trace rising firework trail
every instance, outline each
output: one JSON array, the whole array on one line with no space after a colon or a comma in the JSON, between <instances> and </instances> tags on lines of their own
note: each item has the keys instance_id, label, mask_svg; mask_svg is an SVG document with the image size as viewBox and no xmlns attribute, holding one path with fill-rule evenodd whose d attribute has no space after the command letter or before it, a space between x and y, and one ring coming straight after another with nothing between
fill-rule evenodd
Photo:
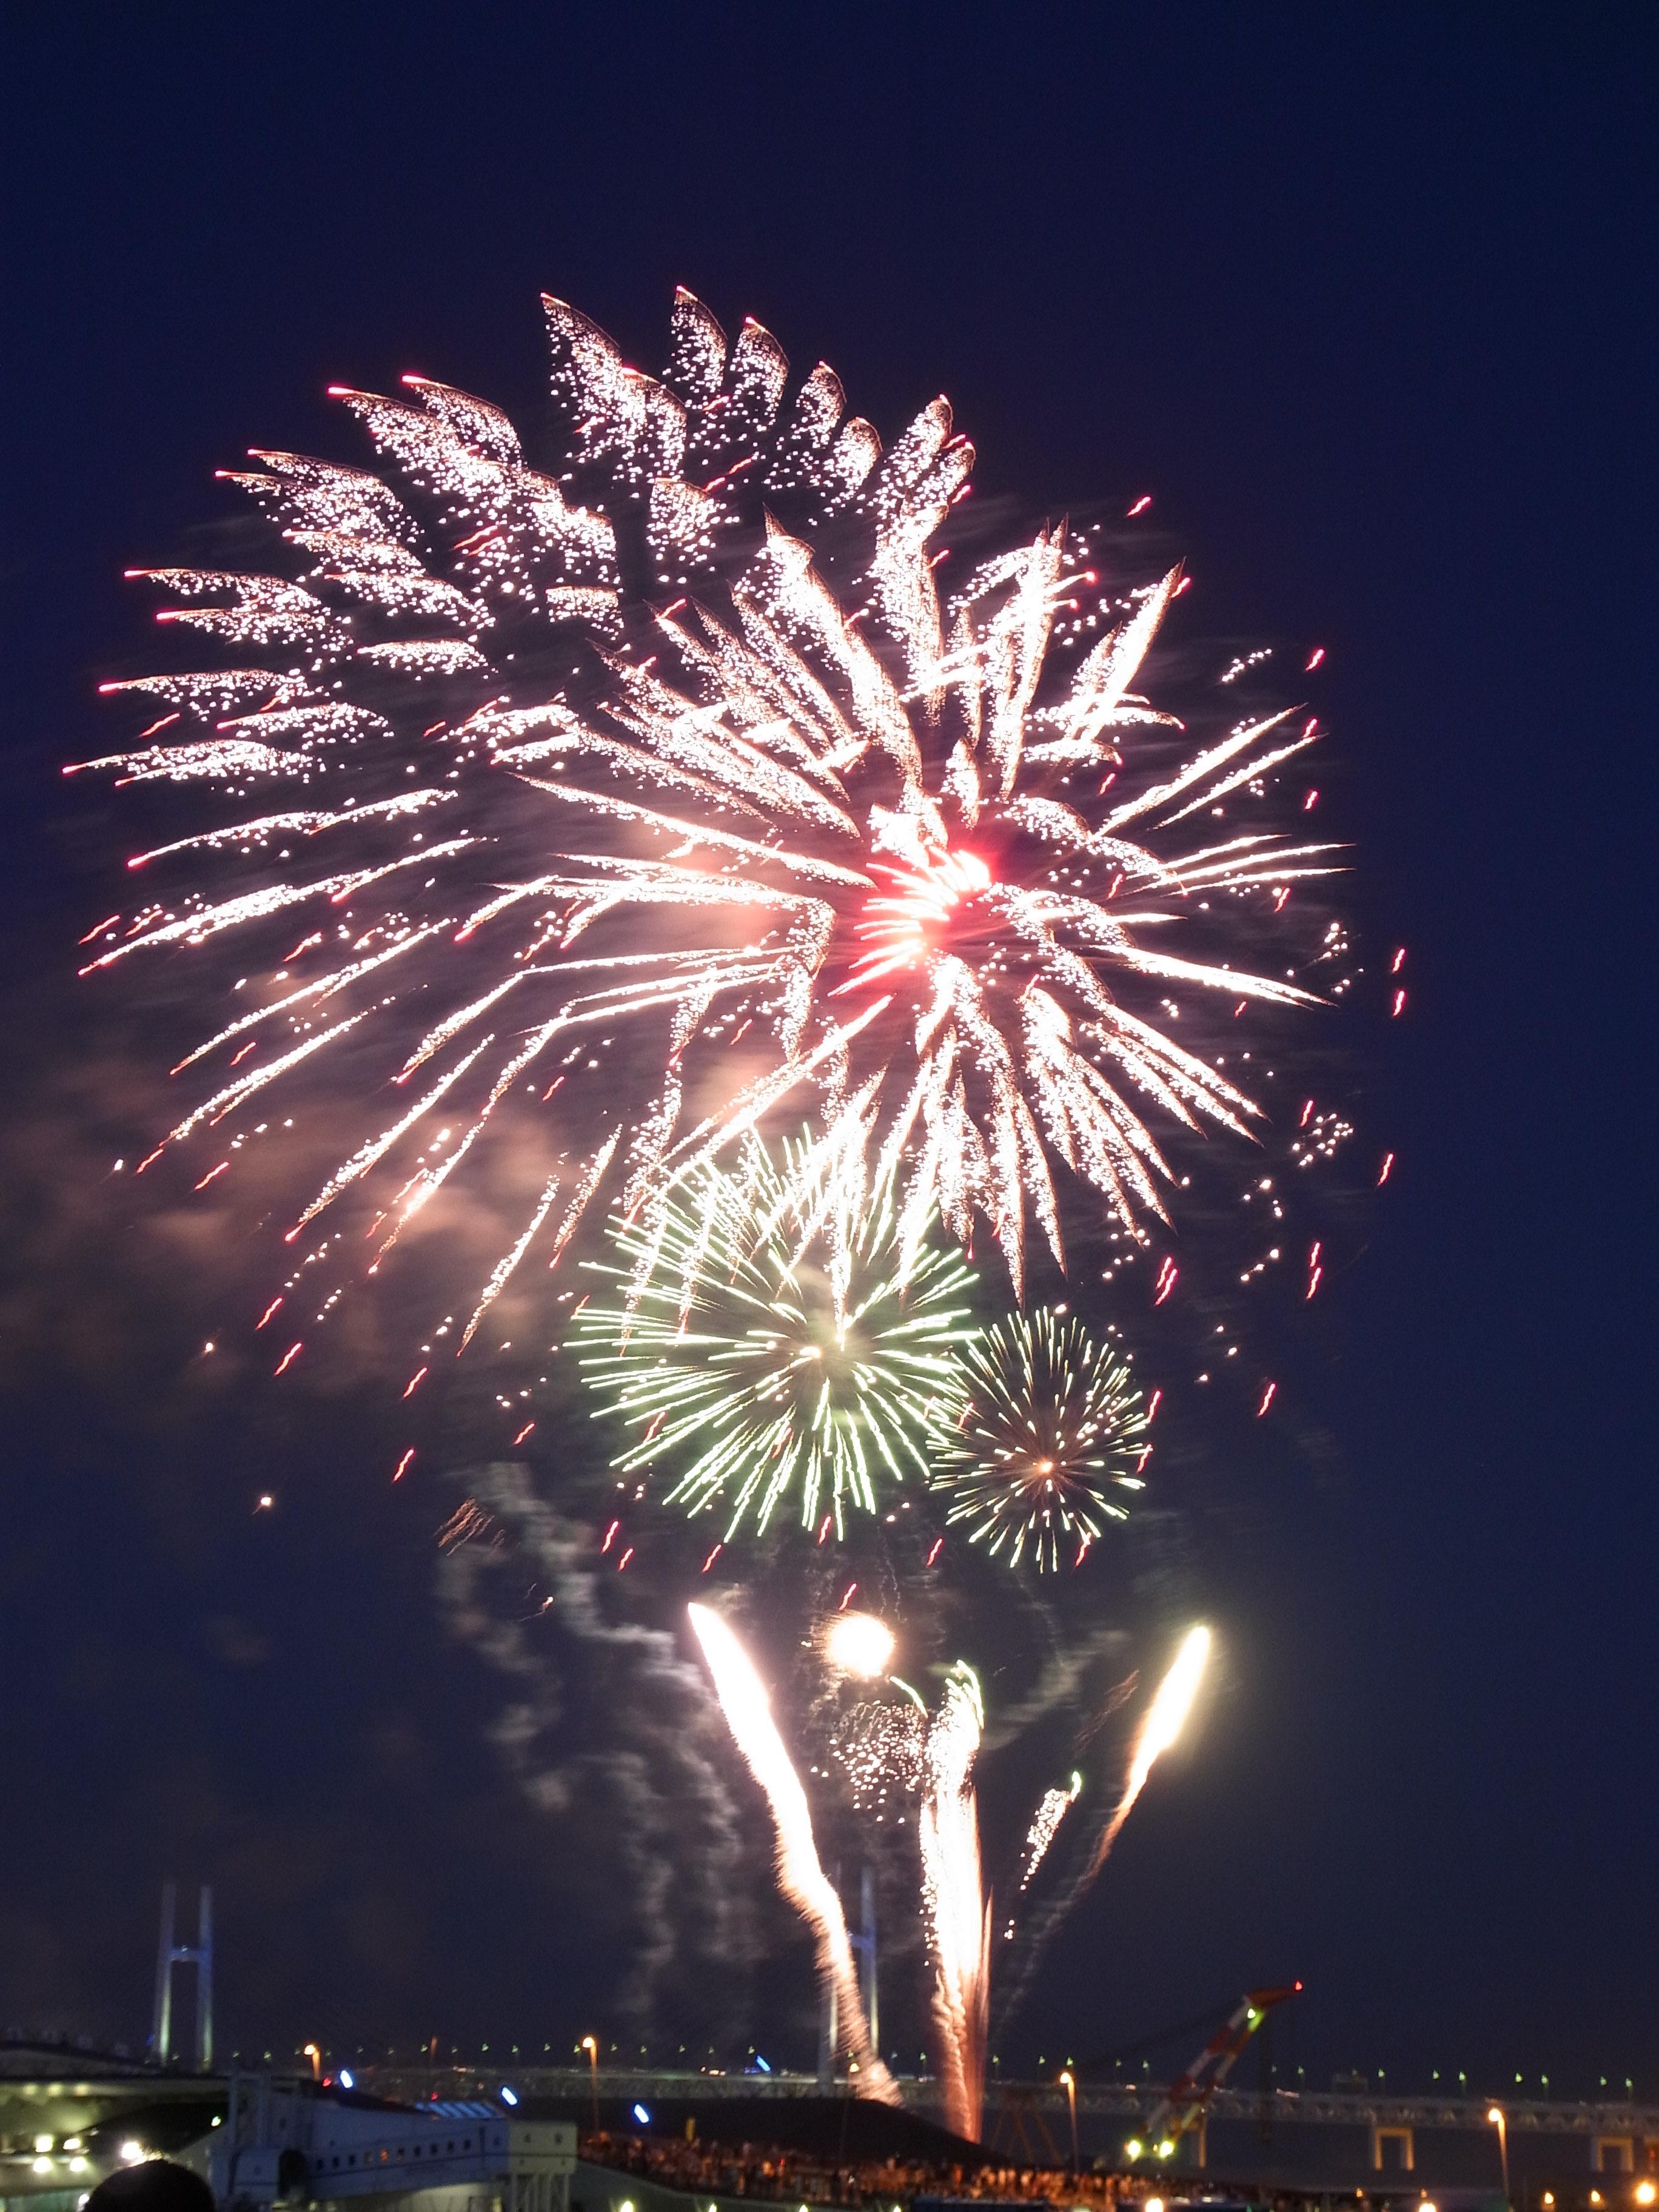
<instances>
[{"instance_id":1,"label":"rising firework trail","mask_svg":"<svg viewBox=\"0 0 1659 2212\"><path fill-rule=\"evenodd\" d=\"M1028 1225L1060 1255L1064 1190L1140 1239L1176 1190L1166 1133L1249 1133L1264 1127L1251 1024L1337 993L1331 946L1298 960L1280 918L1297 884L1332 872L1336 848L1277 826L1317 795L1282 786L1319 733L1289 711L1218 719L1196 738L1138 690L1183 576L1108 576L1093 540L1060 524L939 577L975 456L939 398L887 449L822 364L793 386L778 342L751 320L732 342L706 307L679 292L661 378L635 371L605 333L562 301L545 300L560 450L542 467L498 407L420 375L395 397L336 390L374 447L376 470L263 449L228 477L275 525L264 568L141 570L169 637L206 639L217 659L106 686L147 721L94 768L143 789L186 786L198 806L131 855L133 897L87 934L89 975L187 951L206 1023L174 1070L184 1097L143 1164L179 1148L191 1186L277 1188L295 1352L359 1272L380 1268L398 1241L486 1220L493 1249L440 1262L460 1341L510 1286L557 1257L595 1201L638 1213L760 1124L804 1118L851 1206L888 1174L912 1245L933 1214L964 1244L980 1222L1020 1287ZM1228 1073L1193 1023L1206 1004L1226 1020Z\"/></svg>"},{"instance_id":2,"label":"rising firework trail","mask_svg":"<svg viewBox=\"0 0 1659 2212\"><path fill-rule=\"evenodd\" d=\"M1051 1788L1044 1793L1033 1814L1023 1847L1019 1875L1016 1887L1016 1899L1026 1894L1045 1859L1066 1813L1076 1801L1084 1784L1081 1774L1073 1771L1066 1789ZM1017 1922L1010 1917L1004 1931L1004 1941L1013 1940Z\"/></svg>"},{"instance_id":3,"label":"rising firework trail","mask_svg":"<svg viewBox=\"0 0 1659 2212\"><path fill-rule=\"evenodd\" d=\"M1112 1812L1079 1872L1059 1894L1051 1898L1024 1938L1014 1973L999 1998L998 2032L1018 2012L1047 1943L1099 1874L1141 1793L1158 1759L1175 1743L1185 1725L1207 1663L1212 1638L1208 1628L1199 1625L1188 1632L1135 1735L1127 1777ZM1012 1940L1016 1930L1012 1921L1005 1930L1005 1940Z\"/></svg>"},{"instance_id":4,"label":"rising firework trail","mask_svg":"<svg viewBox=\"0 0 1659 2212\"><path fill-rule=\"evenodd\" d=\"M818 1859L806 1796L773 1719L766 1690L738 1640L716 1613L695 1603L687 1611L713 1678L721 1709L740 1751L767 1796L775 1829L779 1887L813 1930L819 1979L835 1996L840 2035L855 2074L853 2085L860 2097L897 2104L898 2091L883 2062L872 2050L842 1905Z\"/></svg>"},{"instance_id":5,"label":"rising firework trail","mask_svg":"<svg viewBox=\"0 0 1659 2212\"><path fill-rule=\"evenodd\" d=\"M614 1463L628 1475L665 1476L667 1501L694 1515L715 1514L725 1542L746 1526L761 1534L786 1507L801 1526L843 1533L848 1511L871 1516L907 1490L919 1498L927 1480L930 1424L935 1404L953 1383L956 1349L974 1334L968 1298L975 1279L954 1252L925 1243L907 1251L897 1230L889 1177L854 1215L840 1178L823 1184L810 1169L810 1146L786 1146L775 1158L751 1139L735 1173L707 1162L641 1224L618 1224L614 1238L627 1267L611 1269L616 1296L584 1310L574 1328L585 1381L631 1434Z\"/></svg>"},{"instance_id":6,"label":"rising firework trail","mask_svg":"<svg viewBox=\"0 0 1659 2212\"><path fill-rule=\"evenodd\" d=\"M940 2081L947 2126L971 2142L981 2138L990 1990L990 1904L983 1891L974 1765L983 1728L983 1706L978 1682L971 1669L959 1663L947 1680L944 1699L927 1731L918 1824L924 1911L934 1970L933 2014L940 2056Z\"/></svg>"},{"instance_id":7,"label":"rising firework trail","mask_svg":"<svg viewBox=\"0 0 1659 2212\"><path fill-rule=\"evenodd\" d=\"M1082 1880L1085 1887L1101 1869L1139 1797L1158 1759L1175 1744L1185 1725L1207 1663L1212 1638L1210 1630L1201 1626L1190 1629L1157 1692L1136 1738L1127 1779L1114 1814L1098 1839Z\"/></svg>"}]
</instances>

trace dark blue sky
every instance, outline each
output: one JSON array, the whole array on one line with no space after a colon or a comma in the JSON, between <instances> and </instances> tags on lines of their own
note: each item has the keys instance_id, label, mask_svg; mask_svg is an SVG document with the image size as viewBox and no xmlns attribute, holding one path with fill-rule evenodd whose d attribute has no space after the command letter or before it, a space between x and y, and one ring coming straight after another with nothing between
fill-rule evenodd
<instances>
[{"instance_id":1,"label":"dark blue sky","mask_svg":"<svg viewBox=\"0 0 1659 2212\"><path fill-rule=\"evenodd\" d=\"M1304 2063L1593 2087L1604 2074L1659 2095L1652 1867L1656 1662L1652 1245L1656 32L1647 8L562 9L62 9L7 19L4 842L9 918L6 1510L0 1565L9 1787L0 1831L0 2020L139 2036L161 1875L216 1881L232 2039L558 2043L605 2013L606 1958L583 1916L592 1841L532 1813L484 1738L499 1693L439 1624L430 1541L447 1497L386 1492L383 1403L207 1396L185 1374L210 1291L187 1279L161 1302L97 1223L93 1023L68 980L119 832L65 802L57 763L105 748L92 690L137 634L118 577L218 511L209 478L252 443L345 451L319 392L417 368L520 407L543 375L538 289L576 301L649 365L675 281L838 366L859 408L890 428L942 386L981 452L980 483L1038 504L1152 489L1224 630L1328 644L1325 690L1372 927L1411 945L1414 1011L1365 1081L1401 1167L1301 1380L1332 1449L1323 1480L1261 1478L1249 1544L1210 1588L1229 1662L1200 1751L1160 1778L1033 2009L1036 2048L1082 2054L1285 1973L1308 1980L1296 2055Z\"/></svg>"}]
</instances>

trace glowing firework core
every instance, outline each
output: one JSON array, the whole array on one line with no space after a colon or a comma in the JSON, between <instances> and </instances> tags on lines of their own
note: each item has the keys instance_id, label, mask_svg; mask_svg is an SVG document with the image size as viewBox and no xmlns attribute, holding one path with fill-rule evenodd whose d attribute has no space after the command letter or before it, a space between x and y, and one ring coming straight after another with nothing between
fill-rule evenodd
<instances>
[{"instance_id":1,"label":"glowing firework core","mask_svg":"<svg viewBox=\"0 0 1659 2212\"><path fill-rule=\"evenodd\" d=\"M947 943L958 906L992 886L992 872L976 854L964 851L928 854L924 869L908 870L872 862L870 873L887 878L894 888L890 895L869 899L854 934L872 947L854 962L849 978L831 994L840 996L903 969L916 968Z\"/></svg>"},{"instance_id":2,"label":"glowing firework core","mask_svg":"<svg viewBox=\"0 0 1659 2212\"><path fill-rule=\"evenodd\" d=\"M837 1614L824 1633L824 1654L830 1665L844 1674L868 1680L886 1674L896 1642L890 1628L877 1617L862 1612Z\"/></svg>"}]
</instances>

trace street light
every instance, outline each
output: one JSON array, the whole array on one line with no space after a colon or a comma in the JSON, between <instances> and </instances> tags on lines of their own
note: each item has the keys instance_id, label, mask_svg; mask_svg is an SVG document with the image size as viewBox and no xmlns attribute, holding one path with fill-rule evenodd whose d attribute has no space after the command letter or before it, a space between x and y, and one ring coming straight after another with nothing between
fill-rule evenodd
<instances>
[{"instance_id":1,"label":"street light","mask_svg":"<svg viewBox=\"0 0 1659 2212\"><path fill-rule=\"evenodd\" d=\"M1074 2176L1079 2170L1075 2079L1073 2072L1069 2067L1061 2070L1058 2078L1066 2089L1067 2094L1070 2122L1072 2150L1072 2172Z\"/></svg>"},{"instance_id":2,"label":"street light","mask_svg":"<svg viewBox=\"0 0 1659 2212\"><path fill-rule=\"evenodd\" d=\"M592 2132L597 2136L599 2130L598 2065L599 2048L595 2037L590 2034L582 2039L579 2047L587 2052L590 2062Z\"/></svg>"},{"instance_id":3,"label":"street light","mask_svg":"<svg viewBox=\"0 0 1659 2212\"><path fill-rule=\"evenodd\" d=\"M1506 2204L1510 2197L1510 2184L1507 2150L1506 2117L1501 2108L1493 2104L1488 2110L1486 2116L1488 2123L1495 2126L1498 2135L1503 2187Z\"/></svg>"},{"instance_id":4,"label":"street light","mask_svg":"<svg viewBox=\"0 0 1659 2212\"><path fill-rule=\"evenodd\" d=\"M319 2079L321 2054L319 2046L313 2042L308 2042L302 2047L302 2056L308 2057L311 2062L313 2081Z\"/></svg>"}]
</instances>

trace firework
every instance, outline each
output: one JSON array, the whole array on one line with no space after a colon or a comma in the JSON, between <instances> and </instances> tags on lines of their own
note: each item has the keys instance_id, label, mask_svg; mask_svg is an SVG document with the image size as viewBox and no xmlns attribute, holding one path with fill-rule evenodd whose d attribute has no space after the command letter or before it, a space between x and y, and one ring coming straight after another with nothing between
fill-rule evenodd
<instances>
[{"instance_id":1,"label":"firework","mask_svg":"<svg viewBox=\"0 0 1659 2212\"><path fill-rule=\"evenodd\" d=\"M1046 1309L1031 1316L1012 1314L964 1348L957 1366L954 1387L939 1408L933 1482L949 1498L946 1522L967 1525L970 1540L1016 1566L1028 1553L1040 1570L1057 1567L1064 1547L1079 1561L1107 1521L1126 1517L1120 1493L1139 1490L1147 1451L1143 1403L1124 1362L1108 1347L1093 1344L1077 1320Z\"/></svg>"},{"instance_id":2,"label":"firework","mask_svg":"<svg viewBox=\"0 0 1659 2212\"><path fill-rule=\"evenodd\" d=\"M1092 1880L1104 1863L1159 1757L1176 1741L1188 1717L1207 1662L1212 1638L1210 1630L1201 1626L1190 1629L1161 1683L1138 1733L1127 1778L1115 1812L1097 1842L1083 1880L1085 1884Z\"/></svg>"},{"instance_id":3,"label":"firework","mask_svg":"<svg viewBox=\"0 0 1659 2212\"><path fill-rule=\"evenodd\" d=\"M540 470L499 408L418 375L398 398L339 389L385 472L267 450L228 477L274 524L268 572L148 569L169 636L205 638L222 663L108 684L152 719L94 767L139 785L187 784L207 805L132 858L141 896L88 933L89 974L185 946L199 955L208 1030L178 1064L190 1093L148 1159L226 1129L218 1176L270 1153L295 1272L338 1256L353 1212L372 1271L442 1191L500 1224L495 1256L465 1285L472 1328L534 1254L554 1257L613 1176L630 1211L781 1109L809 1118L853 1205L884 1171L897 1175L902 1231L914 1247L933 1212L963 1242L981 1218L1019 1285L1028 1218L1061 1251L1056 1162L1138 1236L1173 1185L1159 1131L1249 1128L1259 1105L1214 1063L1176 1040L1177 994L1240 1013L1308 1000L1273 933L1292 884L1332 869L1334 848L1274 829L1274 780L1317 736L1284 714L1241 719L1192 740L1133 688L1182 579L1103 580L1087 539L1057 526L974 566L941 598L939 535L968 487L974 453L937 398L887 450L821 364L793 388L777 341L750 320L735 340L682 291L661 380L633 370L603 332L564 302L546 301L563 458Z\"/></svg>"},{"instance_id":4,"label":"firework","mask_svg":"<svg viewBox=\"0 0 1659 2212\"><path fill-rule=\"evenodd\" d=\"M921 1861L924 1912L934 1966L933 2016L942 2057L940 2077L947 2126L975 2142L981 2136L990 1988L990 1906L982 1889L976 1793L971 1778L984 1721L979 1684L971 1669L959 1663L947 1680L944 1698L927 1731L918 1832Z\"/></svg>"},{"instance_id":5,"label":"firework","mask_svg":"<svg viewBox=\"0 0 1659 2212\"><path fill-rule=\"evenodd\" d=\"M1203 1676L1212 1644L1211 1632L1201 1625L1188 1631L1137 1731L1127 1775L1109 1819L1097 1838L1080 1871L1041 1909L1018 1955L1016 1968L999 1994L999 2033L1018 2009L1047 1944L1103 1867L1158 1758L1174 1744L1184 1726ZM1061 1804L1020 1888L1024 1893L1047 1850L1066 1808ZM1027 1841L1028 1857L1043 1820L1043 1808L1058 1793L1051 1791L1040 1806ZM1012 1918L1004 1929L1005 1941L1012 1940L1016 1926Z\"/></svg>"},{"instance_id":6,"label":"firework","mask_svg":"<svg viewBox=\"0 0 1659 2212\"><path fill-rule=\"evenodd\" d=\"M751 1140L738 1173L708 1163L641 1226L618 1225L616 1240L630 1268L610 1271L618 1287L613 1302L586 1307L575 1323L585 1379L632 1434L616 1465L629 1474L669 1474L668 1499L693 1513L718 1512L727 1540L746 1523L763 1533L788 1500L804 1528L830 1521L839 1535L849 1509L870 1515L893 1493L926 1486L929 1416L951 1377L956 1349L972 1332L965 1297L975 1279L956 1255L925 1243L911 1253L902 1248L889 1182L850 1219L842 1185L821 1191L801 1172L804 1146L787 1146L776 1159Z\"/></svg>"},{"instance_id":7,"label":"firework","mask_svg":"<svg viewBox=\"0 0 1659 2212\"><path fill-rule=\"evenodd\" d=\"M921 1786L927 1729L926 1711L909 1703L894 1705L872 1700L855 1705L837 1718L828 1736L828 1749L845 1778L854 1808L884 1820L890 1798L913 1796Z\"/></svg>"},{"instance_id":8,"label":"firework","mask_svg":"<svg viewBox=\"0 0 1659 2212\"><path fill-rule=\"evenodd\" d=\"M1033 1816L1023 1849L1018 1893L1022 1895L1029 1889L1052 1844L1063 1818L1077 1798L1082 1788L1082 1776L1074 1771L1066 1789L1052 1788L1045 1792Z\"/></svg>"},{"instance_id":9,"label":"firework","mask_svg":"<svg viewBox=\"0 0 1659 2212\"><path fill-rule=\"evenodd\" d=\"M841 1902L819 1863L806 1796L772 1717L766 1690L739 1642L718 1615L695 1603L687 1609L732 1736L768 1800L776 1832L776 1864L780 1888L813 1929L819 1978L834 1993L840 2036L855 2073L856 2094L872 2100L896 2104L899 2094L884 2064L872 2050Z\"/></svg>"}]
</instances>

